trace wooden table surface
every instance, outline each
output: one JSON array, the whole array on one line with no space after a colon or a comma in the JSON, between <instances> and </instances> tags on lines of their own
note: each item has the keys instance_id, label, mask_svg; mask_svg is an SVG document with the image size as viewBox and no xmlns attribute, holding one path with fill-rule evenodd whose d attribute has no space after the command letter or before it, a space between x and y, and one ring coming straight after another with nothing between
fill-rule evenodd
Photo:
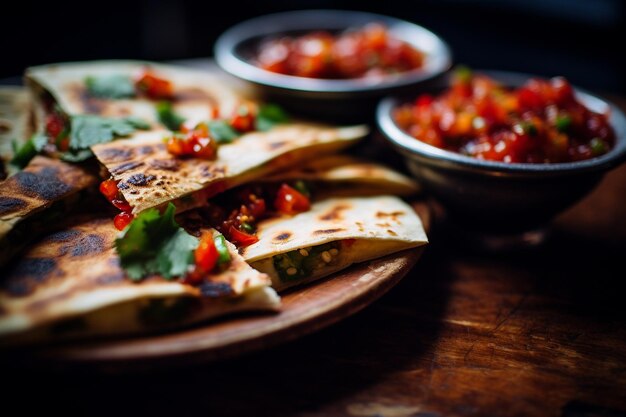
<instances>
[{"instance_id":1,"label":"wooden table surface","mask_svg":"<svg viewBox=\"0 0 626 417\"><path fill-rule=\"evenodd\" d=\"M626 164L608 174L592 194L555 220L552 237L541 249L508 255L477 254L455 243L455 235L442 227L433 229L430 244L420 262L398 286L362 312L329 328L276 348L225 361L175 370L155 370L151 374L103 375L91 371L62 373L39 370L4 371L3 409L16 405L21 415L57 411L85 416L112 416L132 413L138 416L293 416L418 417L457 416L626 416L626 299L617 286L626 279Z\"/></svg>"}]
</instances>

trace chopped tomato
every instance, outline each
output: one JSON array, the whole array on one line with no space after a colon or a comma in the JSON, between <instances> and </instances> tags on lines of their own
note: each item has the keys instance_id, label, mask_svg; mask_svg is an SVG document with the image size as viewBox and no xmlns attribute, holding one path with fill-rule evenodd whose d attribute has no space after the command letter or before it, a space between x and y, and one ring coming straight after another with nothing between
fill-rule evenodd
<instances>
[{"instance_id":1,"label":"chopped tomato","mask_svg":"<svg viewBox=\"0 0 626 417\"><path fill-rule=\"evenodd\" d=\"M198 128L190 131L183 135L173 135L167 140L166 145L168 152L176 156L189 156L201 159L210 160L214 160L217 156L217 143L209 134L208 129L201 124Z\"/></svg>"},{"instance_id":2,"label":"chopped tomato","mask_svg":"<svg viewBox=\"0 0 626 417\"><path fill-rule=\"evenodd\" d=\"M117 187L117 182L113 179L107 179L109 180L102 181L99 187L100 192L104 195L106 199L110 201L117 198L119 191Z\"/></svg>"},{"instance_id":3,"label":"chopped tomato","mask_svg":"<svg viewBox=\"0 0 626 417\"><path fill-rule=\"evenodd\" d=\"M254 130L255 126L256 114L256 108L250 103L245 103L238 106L230 120L230 125L236 130L243 133L248 132Z\"/></svg>"},{"instance_id":4,"label":"chopped tomato","mask_svg":"<svg viewBox=\"0 0 626 417\"><path fill-rule=\"evenodd\" d=\"M114 221L114 226L120 231L124 230L133 219L134 217L131 213L127 212L122 212L115 216Z\"/></svg>"},{"instance_id":5,"label":"chopped tomato","mask_svg":"<svg viewBox=\"0 0 626 417\"><path fill-rule=\"evenodd\" d=\"M205 272L209 272L215 268L219 255L211 232L206 232L202 234L199 244L194 253L194 255L196 266Z\"/></svg>"},{"instance_id":6,"label":"chopped tomato","mask_svg":"<svg viewBox=\"0 0 626 417\"><path fill-rule=\"evenodd\" d=\"M255 243L259 240L257 236L240 230L231 225L228 232L228 236L229 240L239 247L245 247Z\"/></svg>"},{"instance_id":7,"label":"chopped tomato","mask_svg":"<svg viewBox=\"0 0 626 417\"><path fill-rule=\"evenodd\" d=\"M304 195L295 189L286 184L283 183L279 190L274 203L276 210L284 214L294 214L309 210L310 206L310 200Z\"/></svg>"},{"instance_id":8,"label":"chopped tomato","mask_svg":"<svg viewBox=\"0 0 626 417\"><path fill-rule=\"evenodd\" d=\"M132 207L130 205L125 199L121 198L116 198L111 200L110 199L111 204L117 208L122 211L128 212L132 211Z\"/></svg>"},{"instance_id":9,"label":"chopped tomato","mask_svg":"<svg viewBox=\"0 0 626 417\"><path fill-rule=\"evenodd\" d=\"M168 80L156 76L148 70L147 70L139 76L135 83L136 88L150 98L155 100L162 99L169 99L173 97L174 93L173 84Z\"/></svg>"},{"instance_id":10,"label":"chopped tomato","mask_svg":"<svg viewBox=\"0 0 626 417\"><path fill-rule=\"evenodd\" d=\"M52 138L57 138L61 133L64 129L65 122L61 116L58 113L54 112L46 115L46 122L45 129L48 136Z\"/></svg>"}]
</instances>

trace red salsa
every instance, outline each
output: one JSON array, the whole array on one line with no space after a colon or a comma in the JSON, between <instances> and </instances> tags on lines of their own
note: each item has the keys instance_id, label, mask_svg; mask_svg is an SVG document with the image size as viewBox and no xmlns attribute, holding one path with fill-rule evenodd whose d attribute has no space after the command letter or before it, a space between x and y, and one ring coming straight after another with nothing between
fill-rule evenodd
<instances>
[{"instance_id":1,"label":"red salsa","mask_svg":"<svg viewBox=\"0 0 626 417\"><path fill-rule=\"evenodd\" d=\"M424 53L405 42L393 37L384 25L373 23L360 28L348 30L339 34L334 34L324 31L310 33L302 36L286 37L266 41L261 44L256 59L256 65L266 70L278 73L310 78L339 79L377 77L388 74L404 72L421 68L424 64Z\"/></svg>"},{"instance_id":2,"label":"red salsa","mask_svg":"<svg viewBox=\"0 0 626 417\"><path fill-rule=\"evenodd\" d=\"M456 70L449 88L438 96L420 95L414 102L403 105L395 109L394 116L396 123L413 137L434 146L481 159L518 163L557 163L589 159L607 153L614 145L615 135L606 115L593 112L577 100L572 87L566 79L559 77L548 80L532 79L517 89L506 88L485 75L473 75L468 69Z\"/></svg>"}]
</instances>

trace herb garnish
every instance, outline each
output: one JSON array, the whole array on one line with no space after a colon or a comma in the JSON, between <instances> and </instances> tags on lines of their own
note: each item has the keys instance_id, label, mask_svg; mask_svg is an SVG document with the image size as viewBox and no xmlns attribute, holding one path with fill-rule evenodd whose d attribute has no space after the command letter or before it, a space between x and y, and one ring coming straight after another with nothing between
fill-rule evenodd
<instances>
[{"instance_id":1,"label":"herb garnish","mask_svg":"<svg viewBox=\"0 0 626 417\"><path fill-rule=\"evenodd\" d=\"M94 76L90 76L85 79L85 81L89 94L95 97L107 99L116 99L131 98L136 96L136 91L134 83L130 77L120 74L113 74L115 75Z\"/></svg>"},{"instance_id":2,"label":"herb garnish","mask_svg":"<svg viewBox=\"0 0 626 417\"><path fill-rule=\"evenodd\" d=\"M150 209L138 215L115 242L115 246L120 257L121 263L130 279L138 281L147 276L157 274L167 279L182 276L187 272L189 267L194 261L193 251L198 245L199 239L186 233L174 220L175 207L171 202L162 215L157 209Z\"/></svg>"}]
</instances>

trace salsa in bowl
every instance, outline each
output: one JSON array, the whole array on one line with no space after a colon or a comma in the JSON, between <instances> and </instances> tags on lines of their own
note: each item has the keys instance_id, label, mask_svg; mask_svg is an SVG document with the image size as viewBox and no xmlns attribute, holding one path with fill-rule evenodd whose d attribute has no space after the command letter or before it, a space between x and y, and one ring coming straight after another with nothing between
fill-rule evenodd
<instances>
[{"instance_id":1,"label":"salsa in bowl","mask_svg":"<svg viewBox=\"0 0 626 417\"><path fill-rule=\"evenodd\" d=\"M425 188L444 208L451 222L479 234L494 236L521 236L529 230L543 229L553 217L583 197L594 188L606 172L624 161L626 157L626 116L615 106L606 100L575 87L571 87L572 96L560 107L549 101L544 108L538 107L530 113L511 111L500 114L490 104L483 109L473 108L478 113L467 116L476 98L472 96L446 109L455 85L455 74L449 74L448 79L428 90L429 96L390 97L382 100L377 109L377 124L387 141L402 154L409 169ZM478 71L480 78L501 85L504 90L501 100L535 83L557 90L566 85L563 79L548 80L525 74L491 71ZM421 106L442 115L436 124L420 113ZM569 105L581 114L564 113ZM519 102L505 104L514 110ZM408 116L400 114L407 111L416 113ZM436 132L425 133L429 128Z\"/></svg>"},{"instance_id":2,"label":"salsa in bowl","mask_svg":"<svg viewBox=\"0 0 626 417\"><path fill-rule=\"evenodd\" d=\"M394 109L394 121L413 137L433 146L480 159L516 163L547 163L570 162L588 159L606 154L614 145L615 133L609 122L608 114L594 111L577 98L569 81L562 77L555 77L548 80L536 77L530 78L518 87L509 87L485 74L474 74L467 68L456 69L451 77L449 88L436 95L426 93L420 95L413 101Z\"/></svg>"},{"instance_id":3,"label":"salsa in bowl","mask_svg":"<svg viewBox=\"0 0 626 417\"><path fill-rule=\"evenodd\" d=\"M265 15L237 24L222 34L215 44L215 61L227 72L248 82L267 100L281 104L293 113L301 113L331 120L357 122L370 120L378 101L386 95L418 89L445 73L451 67L452 57L449 47L438 35L419 25L403 20L378 14L352 11L330 10L304 10Z\"/></svg>"}]
</instances>

